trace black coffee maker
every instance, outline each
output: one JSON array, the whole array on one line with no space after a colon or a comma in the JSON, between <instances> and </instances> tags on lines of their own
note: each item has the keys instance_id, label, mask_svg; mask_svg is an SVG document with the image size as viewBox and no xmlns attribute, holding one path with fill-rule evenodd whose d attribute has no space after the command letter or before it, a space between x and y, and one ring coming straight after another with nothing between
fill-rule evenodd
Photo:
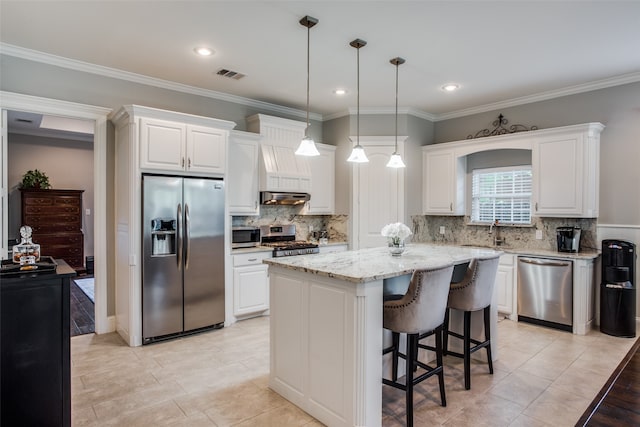
<instances>
[{"instance_id":1,"label":"black coffee maker","mask_svg":"<svg viewBox=\"0 0 640 427\"><path fill-rule=\"evenodd\" d=\"M613 336L626 337L636 337L635 319L636 315L636 294L635 277L636 245L630 242L619 240L602 240L602 281L600 291L600 331Z\"/></svg>"},{"instance_id":2,"label":"black coffee maker","mask_svg":"<svg viewBox=\"0 0 640 427\"><path fill-rule=\"evenodd\" d=\"M579 252L580 241L581 233L581 227L565 226L556 228L557 246L558 252L570 252L575 253Z\"/></svg>"}]
</instances>

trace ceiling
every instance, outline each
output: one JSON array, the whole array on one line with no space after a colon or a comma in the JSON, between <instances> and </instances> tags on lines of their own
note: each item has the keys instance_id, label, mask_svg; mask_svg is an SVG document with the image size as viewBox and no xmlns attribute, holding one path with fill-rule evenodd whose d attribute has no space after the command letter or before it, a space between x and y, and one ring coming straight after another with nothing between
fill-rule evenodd
<instances>
[{"instance_id":1,"label":"ceiling","mask_svg":"<svg viewBox=\"0 0 640 427\"><path fill-rule=\"evenodd\" d=\"M55 1L0 1L0 38L3 53L26 49L197 88L214 97L221 93L302 110L306 109L306 63L307 29L297 22L307 14L320 20L310 31L310 111L325 120L357 106L357 51L348 43L359 37L368 43L360 51L360 111L393 111L395 104L395 66L388 61L398 55L407 61L399 67L399 108L424 114L436 120L640 80L640 1L296 1ZM211 57L199 57L193 52L196 46L208 46L216 52ZM215 75L222 68L247 75L238 80ZM449 94L441 89L446 83L457 83L461 89ZM332 92L339 87L349 91L340 98Z\"/></svg>"}]
</instances>

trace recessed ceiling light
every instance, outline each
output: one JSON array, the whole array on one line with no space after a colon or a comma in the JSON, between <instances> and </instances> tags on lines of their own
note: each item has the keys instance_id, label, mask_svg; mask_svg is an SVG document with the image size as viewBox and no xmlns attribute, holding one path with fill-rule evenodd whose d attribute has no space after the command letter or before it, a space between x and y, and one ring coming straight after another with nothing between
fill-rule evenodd
<instances>
[{"instance_id":1,"label":"recessed ceiling light","mask_svg":"<svg viewBox=\"0 0 640 427\"><path fill-rule=\"evenodd\" d=\"M450 83L443 86L442 88L444 91L451 92L455 91L461 87L457 84Z\"/></svg>"},{"instance_id":2,"label":"recessed ceiling light","mask_svg":"<svg viewBox=\"0 0 640 427\"><path fill-rule=\"evenodd\" d=\"M211 56L214 52L213 50L207 47L196 47L194 50L198 55L203 56Z\"/></svg>"},{"instance_id":3,"label":"recessed ceiling light","mask_svg":"<svg viewBox=\"0 0 640 427\"><path fill-rule=\"evenodd\" d=\"M346 95L347 91L346 89L337 89L332 92L336 95L341 96Z\"/></svg>"}]
</instances>

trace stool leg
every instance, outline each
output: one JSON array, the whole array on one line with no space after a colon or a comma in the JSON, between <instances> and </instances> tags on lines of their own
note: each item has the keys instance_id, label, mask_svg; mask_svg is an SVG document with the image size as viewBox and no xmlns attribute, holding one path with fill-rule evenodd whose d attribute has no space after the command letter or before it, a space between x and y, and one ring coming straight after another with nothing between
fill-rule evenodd
<instances>
[{"instance_id":1,"label":"stool leg","mask_svg":"<svg viewBox=\"0 0 640 427\"><path fill-rule=\"evenodd\" d=\"M417 342L418 334L407 334L406 366L406 423L407 427L413 427L413 379L413 370L415 350L417 347Z\"/></svg>"},{"instance_id":2,"label":"stool leg","mask_svg":"<svg viewBox=\"0 0 640 427\"><path fill-rule=\"evenodd\" d=\"M464 365L465 385L465 389L468 390L470 389L470 333L470 329L471 311L464 311L464 349L463 353L464 357Z\"/></svg>"},{"instance_id":3,"label":"stool leg","mask_svg":"<svg viewBox=\"0 0 640 427\"><path fill-rule=\"evenodd\" d=\"M445 314L443 326L443 355L447 355L448 345L449 318L450 310L451 309L447 308L445 310Z\"/></svg>"},{"instance_id":4,"label":"stool leg","mask_svg":"<svg viewBox=\"0 0 640 427\"><path fill-rule=\"evenodd\" d=\"M398 378L398 369L399 337L400 333L396 332L392 332L392 344L393 348L392 353L392 380L395 382Z\"/></svg>"},{"instance_id":5,"label":"stool leg","mask_svg":"<svg viewBox=\"0 0 640 427\"><path fill-rule=\"evenodd\" d=\"M436 329L435 337L436 345L436 360L437 366L440 370L438 374L439 385L441 398L441 405L446 408L446 401L444 380L443 363L443 332L441 327Z\"/></svg>"},{"instance_id":6,"label":"stool leg","mask_svg":"<svg viewBox=\"0 0 640 427\"><path fill-rule=\"evenodd\" d=\"M491 350L490 337L490 306L486 306L484 310L484 319L485 341L490 342L486 347L488 360L489 370L490 374L493 374L493 370Z\"/></svg>"}]
</instances>

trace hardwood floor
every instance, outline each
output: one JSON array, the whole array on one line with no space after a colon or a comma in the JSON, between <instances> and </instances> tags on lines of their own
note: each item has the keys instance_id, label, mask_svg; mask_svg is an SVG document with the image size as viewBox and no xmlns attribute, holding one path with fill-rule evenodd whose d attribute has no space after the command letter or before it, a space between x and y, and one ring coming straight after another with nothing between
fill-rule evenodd
<instances>
[{"instance_id":1,"label":"hardwood floor","mask_svg":"<svg viewBox=\"0 0 640 427\"><path fill-rule=\"evenodd\" d=\"M576 426L640 426L640 337L621 362L577 423Z\"/></svg>"},{"instance_id":2,"label":"hardwood floor","mask_svg":"<svg viewBox=\"0 0 640 427\"><path fill-rule=\"evenodd\" d=\"M94 304L75 283L72 279L71 281L70 288L70 319L71 336L83 335L84 334L94 333L95 329L94 308Z\"/></svg>"}]
</instances>

